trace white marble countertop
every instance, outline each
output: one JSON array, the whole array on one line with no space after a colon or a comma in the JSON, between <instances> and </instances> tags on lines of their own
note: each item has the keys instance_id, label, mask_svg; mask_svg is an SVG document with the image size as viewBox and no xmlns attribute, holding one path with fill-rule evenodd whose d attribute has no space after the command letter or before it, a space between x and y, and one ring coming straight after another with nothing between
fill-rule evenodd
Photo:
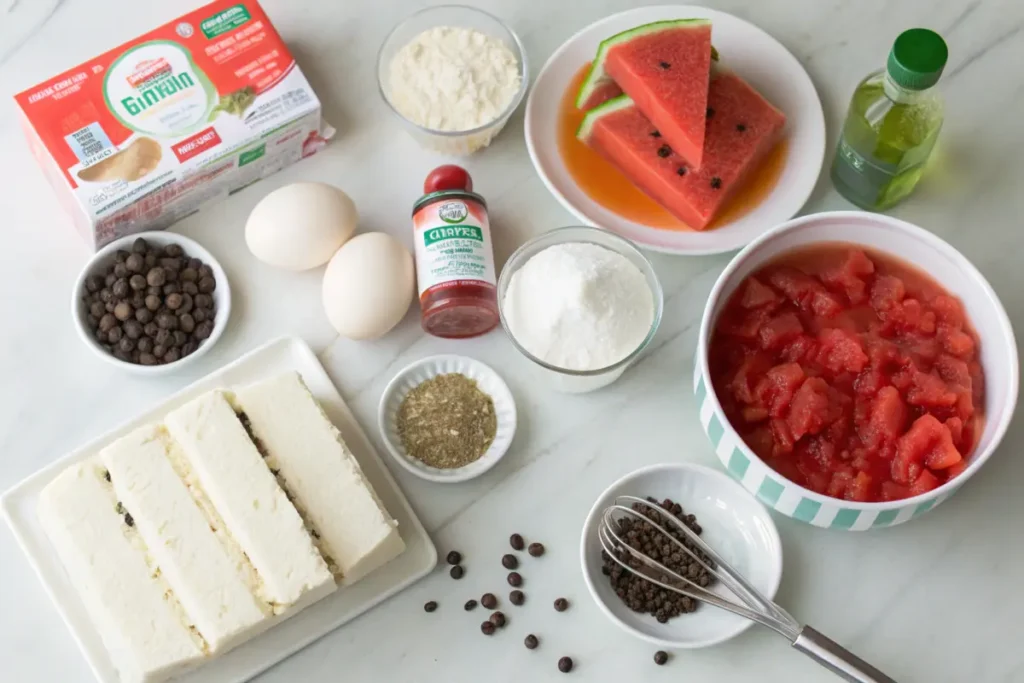
<instances>
[{"instance_id":1,"label":"white marble countertop","mask_svg":"<svg viewBox=\"0 0 1024 683\"><path fill-rule=\"evenodd\" d=\"M383 387L400 366L431 353L454 350L481 359L504 374L517 398L522 424L510 454L486 476L465 485L440 486L394 472L442 552L458 547L467 555L468 576L456 583L442 570L265 673L259 681L558 681L557 657L571 654L581 680L755 680L776 682L836 680L759 628L715 649L678 653L670 667L652 665L653 647L625 636L591 603L578 568L578 531L591 502L611 481L643 464L675 460L713 463L713 453L700 429L690 386L696 326L706 295L729 257L653 258L666 292L665 321L651 350L618 384L590 396L563 396L523 382L514 350L500 332L456 345L423 335L414 311L380 343L355 343L336 338L320 308L319 271L296 275L273 271L252 260L242 239L243 221L256 200L275 187L304 178L337 183L357 200L364 230L385 230L411 245L408 212L424 173L439 161L402 134L375 93L375 50L394 21L426 3L415 0L350 0L343 4L266 0L264 5L320 95L339 135L326 150L181 222L174 229L199 240L222 261L234 286L235 312L223 339L198 365L167 378L143 379L114 372L81 345L67 311L73 279L89 255L31 160L10 95L201 4L194 1L152 3L123 0L0 0L0 211L3 245L0 251L0 490L249 349L282 334L295 334L312 343L358 417L376 440L375 411ZM824 531L778 516L785 554L785 572L778 600L797 616L854 649L902 682L1024 681L1021 635L1024 495L1023 423L1016 421L996 457L951 501L910 524L868 534ZM948 38L951 59L941 84L949 103L938 172L895 214L927 227L956 245L988 276L1017 326L1024 324L1024 290L1019 286L1023 233L1024 93L1016 66L1024 62L1024 5L1014 0L950 0L926 3L723 0L711 4L761 25L797 55L818 85L833 142L851 90L862 74L882 65L892 40L901 28L927 24ZM14 683L91 681L86 664L6 527L0 529L0 679ZM490 203L499 261L532 234L572 222L533 171L523 143L521 112L493 146L466 163ZM476 4L502 15L519 33L536 68L573 32L603 15L640 4L630 0L478 0ZM546 542L544 563L527 575L529 600L499 637L484 639L461 603L488 590L507 591L498 559L512 530ZM805 211L847 208L824 176ZM557 615L549 605L560 594L573 601L572 611ZM530 630L542 637L542 648L530 653L520 643ZM440 612L425 616L421 605L430 598L441 602Z\"/></svg>"}]
</instances>

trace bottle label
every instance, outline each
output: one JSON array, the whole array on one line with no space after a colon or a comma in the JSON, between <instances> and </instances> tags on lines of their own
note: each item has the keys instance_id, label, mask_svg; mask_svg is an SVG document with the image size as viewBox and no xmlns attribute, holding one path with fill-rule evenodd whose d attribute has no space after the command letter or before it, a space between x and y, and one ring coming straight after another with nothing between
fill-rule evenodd
<instances>
[{"instance_id":1,"label":"bottle label","mask_svg":"<svg viewBox=\"0 0 1024 683\"><path fill-rule=\"evenodd\" d=\"M470 284L496 287L496 277L487 210L479 203L459 198L448 199L441 199L419 209L413 216L414 230L414 243L419 297L429 290Z\"/></svg>"}]
</instances>

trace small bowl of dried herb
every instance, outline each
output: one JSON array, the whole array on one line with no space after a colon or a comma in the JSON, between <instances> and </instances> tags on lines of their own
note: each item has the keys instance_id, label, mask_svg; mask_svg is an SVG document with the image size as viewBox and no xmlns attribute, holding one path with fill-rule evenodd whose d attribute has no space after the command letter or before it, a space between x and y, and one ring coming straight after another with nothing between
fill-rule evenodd
<instances>
[{"instance_id":1,"label":"small bowl of dried herb","mask_svg":"<svg viewBox=\"0 0 1024 683\"><path fill-rule=\"evenodd\" d=\"M438 355L419 360L400 371L385 389L379 408L379 423L382 437L389 452L404 469L426 480L447 483L461 482L477 477L492 468L508 450L516 430L517 416L514 400L508 386L494 370L477 360L457 355Z\"/></svg>"}]
</instances>

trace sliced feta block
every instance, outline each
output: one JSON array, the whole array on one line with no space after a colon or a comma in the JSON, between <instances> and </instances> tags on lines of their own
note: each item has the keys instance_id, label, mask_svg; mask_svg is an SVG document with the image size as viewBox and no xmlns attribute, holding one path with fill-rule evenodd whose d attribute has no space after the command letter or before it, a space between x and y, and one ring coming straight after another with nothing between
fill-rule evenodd
<instances>
[{"instance_id":1,"label":"sliced feta block","mask_svg":"<svg viewBox=\"0 0 1024 683\"><path fill-rule=\"evenodd\" d=\"M257 584L248 580L250 569L240 549L229 551L227 535L219 537L215 528L220 522L208 519L187 486L172 465L171 452L176 446L162 426L150 425L136 430L100 451L100 457L110 474L115 494L129 512L152 558L212 653L222 652L247 639L269 626L273 612L269 605L258 600L253 592Z\"/></svg>"},{"instance_id":2,"label":"sliced feta block","mask_svg":"<svg viewBox=\"0 0 1024 683\"><path fill-rule=\"evenodd\" d=\"M274 605L275 611L298 610L336 590L334 580L295 508L289 501L222 392L216 391L205 394L172 412L166 418L166 425L173 439L181 446L186 459L200 485L224 521L229 532L248 557L259 577L258 597Z\"/></svg>"},{"instance_id":3,"label":"sliced feta block","mask_svg":"<svg viewBox=\"0 0 1024 683\"><path fill-rule=\"evenodd\" d=\"M339 432L326 416L297 373L292 372L235 390L234 405L247 416L252 430L273 469L279 471L279 479L301 513L319 536L320 546L345 584L351 584L400 554L405 547L397 529L397 523L383 506Z\"/></svg>"},{"instance_id":4,"label":"sliced feta block","mask_svg":"<svg viewBox=\"0 0 1024 683\"><path fill-rule=\"evenodd\" d=\"M129 539L126 518L117 512L115 495L105 480L102 467L95 458L69 467L40 493L38 516L86 607L123 681L161 681L193 667L203 660L202 641L190 631L164 585L147 565L144 548Z\"/></svg>"}]
</instances>

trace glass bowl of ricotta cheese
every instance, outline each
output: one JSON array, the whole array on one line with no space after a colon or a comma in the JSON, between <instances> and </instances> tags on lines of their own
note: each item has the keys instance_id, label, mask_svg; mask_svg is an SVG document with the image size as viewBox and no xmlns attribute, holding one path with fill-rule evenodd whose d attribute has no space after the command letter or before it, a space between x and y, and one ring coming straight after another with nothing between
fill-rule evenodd
<instances>
[{"instance_id":1,"label":"glass bowl of ricotta cheese","mask_svg":"<svg viewBox=\"0 0 1024 683\"><path fill-rule=\"evenodd\" d=\"M511 342L538 375L554 389L568 393L586 393L606 386L619 378L653 340L663 314L663 292L651 262L631 241L608 231L591 227L567 227L551 230L527 241L507 261L498 280L498 299L501 322Z\"/></svg>"},{"instance_id":2,"label":"glass bowl of ricotta cheese","mask_svg":"<svg viewBox=\"0 0 1024 683\"><path fill-rule=\"evenodd\" d=\"M420 10L397 25L386 38L378 53L378 85L383 100L420 144L431 150L452 155L468 155L490 144L522 101L527 90L529 75L525 51L517 35L498 18L482 10L462 5L441 5Z\"/></svg>"}]
</instances>

